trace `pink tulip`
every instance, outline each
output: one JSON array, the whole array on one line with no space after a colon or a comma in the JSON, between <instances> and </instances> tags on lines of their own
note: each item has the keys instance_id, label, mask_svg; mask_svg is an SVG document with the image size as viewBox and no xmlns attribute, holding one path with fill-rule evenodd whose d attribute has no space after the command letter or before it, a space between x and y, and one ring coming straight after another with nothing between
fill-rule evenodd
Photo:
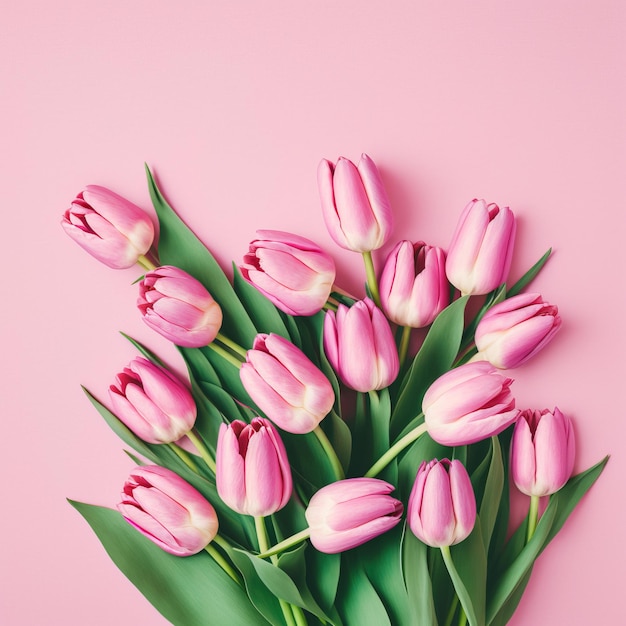
<instances>
[{"instance_id":1,"label":"pink tulip","mask_svg":"<svg viewBox=\"0 0 626 626\"><path fill-rule=\"evenodd\" d=\"M95 185L88 185L85 190L79 193L69 209L65 211L61 224L66 233L84 249L101 262L114 269L122 269L131 267L138 261L139 257L147 253L151 246L154 238L154 226L148 214L139 207L115 193L103 187Z\"/></svg>"},{"instance_id":2,"label":"pink tulip","mask_svg":"<svg viewBox=\"0 0 626 626\"><path fill-rule=\"evenodd\" d=\"M144 441L155 444L174 442L184 436L194 425L197 412L196 406L189 389L169 372L143 357L136 357L117 377L117 384L110 386L109 393L114 411L119 419L139 437Z\"/></svg>"},{"instance_id":3,"label":"pink tulip","mask_svg":"<svg viewBox=\"0 0 626 626\"><path fill-rule=\"evenodd\" d=\"M510 466L513 479L518 489L529 496L544 496L554 493L563 487L572 474L575 460L575 442L573 426L570 419L556 407L552 413L545 409L541 411L524 410L515 426L511 443Z\"/></svg>"},{"instance_id":4,"label":"pink tulip","mask_svg":"<svg viewBox=\"0 0 626 626\"><path fill-rule=\"evenodd\" d=\"M485 361L471 362L451 370L438 378L429 388L423 398L422 408L428 433L436 441L443 445L454 446L467 445L500 433L517 419L519 412L515 407L515 401L509 389L513 379L504 377L489 363Z\"/></svg>"},{"instance_id":5,"label":"pink tulip","mask_svg":"<svg viewBox=\"0 0 626 626\"><path fill-rule=\"evenodd\" d=\"M249 425L239 420L233 421L230 425L222 424L218 436L216 460L216 474L217 490L220 497L229 507L239 513L257 517L270 515L284 507L290 499L292 491L292 477L286 451L278 433L268 420L256 416Z\"/></svg>"},{"instance_id":6,"label":"pink tulip","mask_svg":"<svg viewBox=\"0 0 626 626\"><path fill-rule=\"evenodd\" d=\"M347 159L340 157L335 166L325 159L320 162L318 169L318 184L324 220L331 236L336 243L343 248L358 252L368 252L382 247L387 240L392 230L392 211L379 173L374 162L364 153L357 167Z\"/></svg>"},{"instance_id":7,"label":"pink tulip","mask_svg":"<svg viewBox=\"0 0 626 626\"><path fill-rule=\"evenodd\" d=\"M311 543L318 551L331 554L345 551L364 543L391 529L400 521L404 508L400 501L388 495L394 490L394 486L381 480L373 478L351 478L332 483L322 488L313 495L305 512L306 519L309 526Z\"/></svg>"},{"instance_id":8,"label":"pink tulip","mask_svg":"<svg viewBox=\"0 0 626 626\"><path fill-rule=\"evenodd\" d=\"M500 208L493 203L487 205L484 200L474 200L466 206L461 216L447 254L446 271L449 281L464 294L478 295L490 292L506 281L511 264L516 226L514 215L508 207Z\"/></svg>"},{"instance_id":9,"label":"pink tulip","mask_svg":"<svg viewBox=\"0 0 626 626\"><path fill-rule=\"evenodd\" d=\"M420 242L413 244L406 240L398 243L387 258L380 280L380 296L383 310L389 319L398 325L416 328L424 327L432 323L437 316L449 303L449 287L445 272L445 254L441 248L432 247Z\"/></svg>"},{"instance_id":10,"label":"pink tulip","mask_svg":"<svg viewBox=\"0 0 626 626\"><path fill-rule=\"evenodd\" d=\"M193 347L206 346L214 340L222 324L222 312L220 307L201 283L181 269L171 266L163 266L149 272L139 284L139 296L137 304L143 316L144 322L154 330L178 346Z\"/></svg>"},{"instance_id":11,"label":"pink tulip","mask_svg":"<svg viewBox=\"0 0 626 626\"><path fill-rule=\"evenodd\" d=\"M395 380L399 371L399 358L391 328L382 311L376 307L372 300L365 298L349 308L340 303L337 312L327 311L324 321L323 340L325 353L334 369L345 384L352 389L363 392L385 388Z\"/></svg>"},{"instance_id":12,"label":"pink tulip","mask_svg":"<svg viewBox=\"0 0 626 626\"><path fill-rule=\"evenodd\" d=\"M529 359L549 342L561 326L561 319L558 313L558 308L543 301L540 294L519 294L504 301L488 310L478 325L475 334L475 342L479 352L477 357L486 360L499 369L507 369L517 367Z\"/></svg>"},{"instance_id":13,"label":"pink tulip","mask_svg":"<svg viewBox=\"0 0 626 626\"><path fill-rule=\"evenodd\" d=\"M275 334L260 334L255 337L252 349L247 352L246 361L240 369L241 381L254 402L274 423L287 432L302 434L313 431L331 409L335 398L332 386L328 380L301 350L284 338Z\"/></svg>"},{"instance_id":14,"label":"pink tulip","mask_svg":"<svg viewBox=\"0 0 626 626\"><path fill-rule=\"evenodd\" d=\"M172 471L159 466L141 466L134 469L126 482L117 508L126 520L140 532L168 553L178 556L187 556L198 553L208 545L216 535L218 530L218 520L214 508L198 491Z\"/></svg>"},{"instance_id":15,"label":"pink tulip","mask_svg":"<svg viewBox=\"0 0 626 626\"><path fill-rule=\"evenodd\" d=\"M303 237L279 231L267 230L258 230L256 239L250 243L249 252L244 258L244 264L240 267L243 277L254 286L282 311L290 315L309 316L319 312L327 301L335 279L335 265L333 259L315 243Z\"/></svg>"},{"instance_id":16,"label":"pink tulip","mask_svg":"<svg viewBox=\"0 0 626 626\"><path fill-rule=\"evenodd\" d=\"M433 547L443 547L457 544L469 536L474 526L476 517L476 502L470 478L463 464L458 460L451 461L445 459L441 461L433 460L429 462L423 461L418 470L415 482L410 495L407 514L407 521L413 533L424 543Z\"/></svg>"}]
</instances>

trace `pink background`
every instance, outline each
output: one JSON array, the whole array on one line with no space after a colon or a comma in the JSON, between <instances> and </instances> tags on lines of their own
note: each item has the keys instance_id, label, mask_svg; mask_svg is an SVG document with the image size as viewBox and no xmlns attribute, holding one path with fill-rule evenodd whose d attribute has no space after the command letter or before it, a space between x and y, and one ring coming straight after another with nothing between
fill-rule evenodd
<instances>
[{"instance_id":1,"label":"pink background","mask_svg":"<svg viewBox=\"0 0 626 626\"><path fill-rule=\"evenodd\" d=\"M143 162L151 164L171 202L222 262L240 259L256 228L277 228L306 234L334 252L341 273L361 271L357 257L333 247L320 215L315 176L319 158L370 154L379 165L397 216L395 235L447 246L461 208L474 196L511 206L520 220L513 274L517 277L552 244L555 254L535 288L559 306L565 322L561 333L538 359L514 372L519 407L559 407L575 418L579 445L577 471L612 453L606 472L540 560L513 624L621 624L624 571L624 392L624 219L626 4L620 1L488 2L371 2L187 2L182 9L161 0L122 2L27 1L4 6L1 30L3 227L1 233L3 394L0 623L10 626L160 624L166 623L112 564L87 525L65 501L66 497L113 506L130 466L121 444L83 397L79 382L103 398L114 375L135 353L116 331L125 330L181 366L172 351L143 325L134 306L136 271L110 271L77 248L61 231L59 217L85 183L103 184L148 208ZM357 290L361 278L339 280Z\"/></svg>"}]
</instances>

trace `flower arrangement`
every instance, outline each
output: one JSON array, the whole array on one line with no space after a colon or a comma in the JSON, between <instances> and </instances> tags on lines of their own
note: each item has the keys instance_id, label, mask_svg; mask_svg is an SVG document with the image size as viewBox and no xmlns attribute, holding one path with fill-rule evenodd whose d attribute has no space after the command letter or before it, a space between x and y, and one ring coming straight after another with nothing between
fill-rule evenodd
<instances>
[{"instance_id":1,"label":"flower arrangement","mask_svg":"<svg viewBox=\"0 0 626 626\"><path fill-rule=\"evenodd\" d=\"M333 241L363 255L367 294L359 299L336 287L333 257L312 241L290 233L260 229L230 280L209 252L169 207L147 168L149 189L159 222L159 241L148 213L105 188L90 185L77 196L61 222L66 232L88 252L111 268L143 267L137 305L146 325L176 345L189 371L187 381L178 380L154 353L128 336L139 353L110 386L108 407L87 391L91 403L128 447L136 466L124 485L117 510L71 501L97 534L113 561L168 620L178 626L235 625L496 626L508 623L525 591L535 561L603 470L608 458L574 477L575 444L572 420L558 409L522 410L516 407L508 372L541 351L562 324L557 307L525 290L549 258L550 250L511 287L507 283L517 225L512 210L474 199L464 210L447 252L423 242L398 241L377 275L371 254L390 240L393 214L380 176L373 160L364 154L357 166L345 158L319 163L318 180L323 216ZM517 489L531 497L528 515L518 528L511 528L509 476Z\"/></svg>"}]
</instances>

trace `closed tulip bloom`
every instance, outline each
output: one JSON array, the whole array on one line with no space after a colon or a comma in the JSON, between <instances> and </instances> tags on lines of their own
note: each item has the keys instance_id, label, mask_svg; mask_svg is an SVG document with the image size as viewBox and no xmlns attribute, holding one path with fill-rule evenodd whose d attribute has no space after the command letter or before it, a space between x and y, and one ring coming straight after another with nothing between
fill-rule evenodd
<instances>
[{"instance_id":1,"label":"closed tulip bloom","mask_svg":"<svg viewBox=\"0 0 626 626\"><path fill-rule=\"evenodd\" d=\"M267 419L256 417L248 424L239 420L233 421L230 425L222 424L218 436L216 460L216 476L217 490L220 497L229 507L239 513L258 517L270 515L284 507L289 500L292 492L292 480L291 471L284 445L277 431Z\"/></svg>"},{"instance_id":2,"label":"closed tulip bloom","mask_svg":"<svg viewBox=\"0 0 626 626\"><path fill-rule=\"evenodd\" d=\"M514 429L511 445L510 462L513 480L519 490L530 496L545 496L556 492L564 486L572 474L575 460L575 440L573 427L570 419L557 408L552 412L547 410L523 411Z\"/></svg>"},{"instance_id":3,"label":"closed tulip bloom","mask_svg":"<svg viewBox=\"0 0 626 626\"><path fill-rule=\"evenodd\" d=\"M335 165L325 159L321 161L318 167L318 184L324 221L331 236L336 243L343 248L358 252L368 252L382 247L387 240L392 230L392 211L377 167L367 155L363 154L357 166L341 156Z\"/></svg>"},{"instance_id":4,"label":"closed tulip bloom","mask_svg":"<svg viewBox=\"0 0 626 626\"><path fill-rule=\"evenodd\" d=\"M396 379L399 371L399 358L394 338L389 323L383 313L368 297L349 308L340 303L337 312L327 311L324 321L323 336L324 349L330 363L344 384L351 388L361 392L379 390L388 386Z\"/></svg>"},{"instance_id":5,"label":"closed tulip bloom","mask_svg":"<svg viewBox=\"0 0 626 626\"><path fill-rule=\"evenodd\" d=\"M145 441L154 444L174 442L184 436L194 425L197 413L196 405L188 388L168 371L143 357L136 357L116 378L116 384L110 386L109 393L113 409L118 418L140 438Z\"/></svg>"},{"instance_id":6,"label":"closed tulip bloom","mask_svg":"<svg viewBox=\"0 0 626 626\"><path fill-rule=\"evenodd\" d=\"M451 370L438 378L429 388L423 398L422 408L428 433L435 441L448 446L457 446L470 444L500 433L517 419L519 412L515 407L515 401L510 391L510 386L513 381L499 373L496 368L486 361L471 362Z\"/></svg>"},{"instance_id":7,"label":"closed tulip bloom","mask_svg":"<svg viewBox=\"0 0 626 626\"><path fill-rule=\"evenodd\" d=\"M154 226L148 214L139 207L115 193L103 187L95 185L89 185L78 194L69 209L65 211L61 224L66 233L84 249L101 262L114 269L122 269L131 267L138 261L139 257L147 253L151 246L154 238Z\"/></svg>"},{"instance_id":8,"label":"closed tulip bloom","mask_svg":"<svg viewBox=\"0 0 626 626\"><path fill-rule=\"evenodd\" d=\"M322 488L313 495L305 512L305 516L309 526L311 543L318 551L331 554L345 551L360 545L393 528L400 521L403 511L402 502L388 495L394 490L394 486L376 478L351 478L332 483Z\"/></svg>"},{"instance_id":9,"label":"closed tulip bloom","mask_svg":"<svg viewBox=\"0 0 626 626\"><path fill-rule=\"evenodd\" d=\"M449 281L465 295L474 295L485 294L495 289L506 281L511 264L516 228L515 216L508 207L500 208L494 203L488 204L483 200L474 200L466 206L461 216L447 254L446 271Z\"/></svg>"},{"instance_id":10,"label":"closed tulip bloom","mask_svg":"<svg viewBox=\"0 0 626 626\"><path fill-rule=\"evenodd\" d=\"M475 341L478 351L478 357L488 361L497 368L504 369L517 367L529 359L549 342L561 326L561 321L557 307L544 301L539 294L530 293L518 295L503 301L488 310L478 325L475 334Z\"/></svg>"},{"instance_id":11,"label":"closed tulip bloom","mask_svg":"<svg viewBox=\"0 0 626 626\"><path fill-rule=\"evenodd\" d=\"M334 392L329 381L302 351L289 341L276 334L260 334L255 337L252 349L247 352L246 361L241 367L240 372L241 381L252 399L271 421L287 432L302 434L311 432L330 411L334 402Z\"/></svg>"},{"instance_id":12,"label":"closed tulip bloom","mask_svg":"<svg viewBox=\"0 0 626 626\"><path fill-rule=\"evenodd\" d=\"M424 461L420 466L409 498L407 520L412 532L424 543L433 547L443 547L456 544L467 538L473 530L476 517L476 501L469 475L460 460L445 460L439 461L435 459L429 462Z\"/></svg>"},{"instance_id":13,"label":"closed tulip bloom","mask_svg":"<svg viewBox=\"0 0 626 626\"><path fill-rule=\"evenodd\" d=\"M437 316L449 303L449 287L445 272L445 254L441 248L429 246L420 241L414 244L406 240L398 243L388 256L380 280L380 295L382 307L388 318L398 325L416 328L424 327L432 323Z\"/></svg>"},{"instance_id":14,"label":"closed tulip bloom","mask_svg":"<svg viewBox=\"0 0 626 626\"><path fill-rule=\"evenodd\" d=\"M327 301L334 283L336 270L334 260L315 243L303 237L280 231L266 230L258 230L256 239L250 243L249 251L240 267L243 277L263 294L282 311L290 315L309 316L319 312Z\"/></svg>"},{"instance_id":15,"label":"closed tulip bloom","mask_svg":"<svg viewBox=\"0 0 626 626\"><path fill-rule=\"evenodd\" d=\"M149 272L139 284L139 294L137 305L143 316L144 322L154 330L178 346L191 347L202 347L212 342L218 333L222 323L222 312L220 307L201 283L181 269L171 266L163 266Z\"/></svg>"},{"instance_id":16,"label":"closed tulip bloom","mask_svg":"<svg viewBox=\"0 0 626 626\"><path fill-rule=\"evenodd\" d=\"M213 540L218 530L218 519L214 508L198 491L172 471L159 466L139 466L133 471L124 486L120 502L117 507L124 518L141 533L168 553L178 556L188 556L200 552Z\"/></svg>"}]
</instances>

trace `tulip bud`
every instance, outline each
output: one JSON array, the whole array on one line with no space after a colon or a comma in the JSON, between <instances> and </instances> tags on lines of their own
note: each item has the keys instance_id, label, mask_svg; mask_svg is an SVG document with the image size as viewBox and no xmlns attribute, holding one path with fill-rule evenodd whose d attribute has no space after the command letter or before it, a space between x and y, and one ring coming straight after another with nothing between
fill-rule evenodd
<instances>
[{"instance_id":1,"label":"tulip bud","mask_svg":"<svg viewBox=\"0 0 626 626\"><path fill-rule=\"evenodd\" d=\"M335 279L335 265L333 259L315 243L303 237L279 231L258 230L256 239L250 243L249 252L244 258L244 264L240 267L243 277L263 294L282 311L290 315L309 316L319 312L327 301Z\"/></svg>"},{"instance_id":2,"label":"tulip bud","mask_svg":"<svg viewBox=\"0 0 626 626\"><path fill-rule=\"evenodd\" d=\"M139 207L115 193L103 187L95 185L88 185L85 190L79 193L69 209L65 211L61 224L66 233L84 249L101 262L114 269L122 269L131 267L138 261L139 257L147 253L151 246L154 238L154 226L148 214Z\"/></svg>"},{"instance_id":3,"label":"tulip bud","mask_svg":"<svg viewBox=\"0 0 626 626\"><path fill-rule=\"evenodd\" d=\"M117 508L126 520L140 532L168 553L178 556L187 556L198 553L208 545L216 535L218 530L218 519L214 508L198 491L172 471L159 466L141 466L134 469L126 482Z\"/></svg>"},{"instance_id":4,"label":"tulip bud","mask_svg":"<svg viewBox=\"0 0 626 626\"><path fill-rule=\"evenodd\" d=\"M256 416L249 425L239 420L233 421L230 425L222 424L218 436L216 460L216 483L219 496L229 507L239 513L258 517L270 515L284 507L289 500L292 492L292 477L286 451L278 433L268 420Z\"/></svg>"},{"instance_id":5,"label":"tulip bud","mask_svg":"<svg viewBox=\"0 0 626 626\"><path fill-rule=\"evenodd\" d=\"M449 303L449 287L445 272L445 254L441 248L432 247L420 242L413 244L409 241L400 241L387 258L380 280L380 295L382 307L388 318L398 325L416 328L424 327L432 323L437 316Z\"/></svg>"},{"instance_id":6,"label":"tulip bud","mask_svg":"<svg viewBox=\"0 0 626 626\"><path fill-rule=\"evenodd\" d=\"M367 155L363 154L357 166L341 156L335 165L325 159L321 161L318 167L318 184L324 220L331 236L336 243L343 248L358 252L368 252L382 247L387 240L392 230L392 214L389 202L377 167Z\"/></svg>"},{"instance_id":7,"label":"tulip bud","mask_svg":"<svg viewBox=\"0 0 626 626\"><path fill-rule=\"evenodd\" d=\"M448 280L465 295L476 295L485 294L495 289L506 281L511 264L516 226L514 215L508 207L500 208L494 203L487 205L484 200L473 200L464 209L454 234L447 254L446 269Z\"/></svg>"},{"instance_id":8,"label":"tulip bud","mask_svg":"<svg viewBox=\"0 0 626 626\"><path fill-rule=\"evenodd\" d=\"M331 554L342 552L360 545L393 528L401 519L403 507L400 501L388 495L394 490L394 486L381 480L373 478L351 478L332 483L322 488L313 495L305 512L305 516L309 526L311 543L318 551Z\"/></svg>"},{"instance_id":9,"label":"tulip bud","mask_svg":"<svg viewBox=\"0 0 626 626\"><path fill-rule=\"evenodd\" d=\"M544 496L554 493L563 487L572 474L575 460L575 442L573 426L570 419L556 407L552 413L545 409L541 411L526 410L522 412L513 432L510 457L511 474L518 489L529 496Z\"/></svg>"},{"instance_id":10,"label":"tulip bud","mask_svg":"<svg viewBox=\"0 0 626 626\"><path fill-rule=\"evenodd\" d=\"M515 401L509 390L512 380L501 375L490 363L483 361L471 362L451 370L438 378L426 392L423 399L422 408L428 433L436 442L449 446L457 446L470 444L500 433L517 419L519 412L515 407Z\"/></svg>"},{"instance_id":11,"label":"tulip bud","mask_svg":"<svg viewBox=\"0 0 626 626\"><path fill-rule=\"evenodd\" d=\"M365 298L349 308L340 303L337 312L327 311L324 321L323 336L324 350L332 366L345 385L353 389L363 392L382 389L390 385L399 373L399 358L392 332L389 323L381 310L376 307L372 300Z\"/></svg>"},{"instance_id":12,"label":"tulip bud","mask_svg":"<svg viewBox=\"0 0 626 626\"><path fill-rule=\"evenodd\" d=\"M252 349L247 352L246 361L241 367L240 372L241 381L254 402L274 423L287 432L302 434L311 432L330 411L334 402L334 392L329 381L301 350L284 338L275 334L260 334L255 337Z\"/></svg>"},{"instance_id":13,"label":"tulip bud","mask_svg":"<svg viewBox=\"0 0 626 626\"><path fill-rule=\"evenodd\" d=\"M520 294L497 304L487 311L476 328L475 341L478 351L477 357L486 360L499 369L507 369L517 367L529 359L549 342L561 326L561 321L557 307L544 302L539 294Z\"/></svg>"},{"instance_id":14,"label":"tulip bud","mask_svg":"<svg viewBox=\"0 0 626 626\"><path fill-rule=\"evenodd\" d=\"M116 377L117 385L110 385L109 393L114 411L119 419L142 440L154 444L174 442L184 436L194 425L197 412L196 405L188 388L166 370L142 357L137 357Z\"/></svg>"},{"instance_id":15,"label":"tulip bud","mask_svg":"<svg viewBox=\"0 0 626 626\"><path fill-rule=\"evenodd\" d=\"M201 283L181 269L171 266L163 266L149 272L139 284L139 294L137 305L143 316L144 322L154 330L178 346L191 347L199 347L206 346L214 340L222 324L222 312L220 307Z\"/></svg>"},{"instance_id":16,"label":"tulip bud","mask_svg":"<svg viewBox=\"0 0 626 626\"><path fill-rule=\"evenodd\" d=\"M409 498L407 520L412 532L424 543L433 547L443 547L457 544L469 536L474 526L476 517L476 502L470 478L463 464L458 460L450 461L446 459L439 461L435 459L429 462L423 461L420 466Z\"/></svg>"}]
</instances>

